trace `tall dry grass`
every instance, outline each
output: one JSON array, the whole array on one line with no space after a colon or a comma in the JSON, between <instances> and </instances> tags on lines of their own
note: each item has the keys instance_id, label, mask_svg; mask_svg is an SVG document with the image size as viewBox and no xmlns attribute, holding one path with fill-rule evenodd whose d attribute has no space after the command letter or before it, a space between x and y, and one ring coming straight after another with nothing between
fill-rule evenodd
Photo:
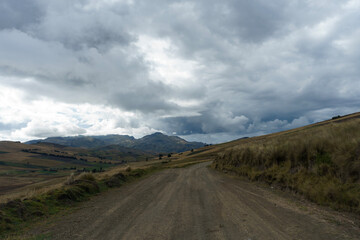
<instances>
[{"instance_id":1,"label":"tall dry grass","mask_svg":"<svg viewBox=\"0 0 360 240\"><path fill-rule=\"evenodd\" d=\"M337 208L360 212L360 119L352 119L345 122L331 123L321 126L317 126L305 129L301 131L280 134L245 142L220 153L212 165L215 168L232 171L245 176L252 180L260 180L299 192L315 202Z\"/></svg>"},{"instance_id":2,"label":"tall dry grass","mask_svg":"<svg viewBox=\"0 0 360 240\"><path fill-rule=\"evenodd\" d=\"M12 192L4 194L5 195L0 195L0 205L16 199L22 199L31 198L39 195L44 194L52 190L57 189L63 186L64 184L65 179L63 178L59 178L61 179L58 179L47 181L42 182L37 184L33 184L17 190L17 191Z\"/></svg>"}]
</instances>

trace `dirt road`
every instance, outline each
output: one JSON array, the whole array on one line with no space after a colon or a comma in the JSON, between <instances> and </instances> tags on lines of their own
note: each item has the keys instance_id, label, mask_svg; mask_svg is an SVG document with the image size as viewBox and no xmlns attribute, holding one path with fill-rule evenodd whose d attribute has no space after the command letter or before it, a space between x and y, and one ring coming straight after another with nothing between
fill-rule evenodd
<instances>
[{"instance_id":1,"label":"dirt road","mask_svg":"<svg viewBox=\"0 0 360 240\"><path fill-rule=\"evenodd\" d=\"M206 167L210 163L203 163L182 169L171 169L156 173L142 180L105 193L82 204L80 208L73 213L47 223L36 230L36 234L51 234L52 239L193 239L287 239L360 239L360 231L358 225L347 217L319 210L311 205L305 206L275 194L270 187L260 187L253 184L231 178Z\"/></svg>"}]
</instances>

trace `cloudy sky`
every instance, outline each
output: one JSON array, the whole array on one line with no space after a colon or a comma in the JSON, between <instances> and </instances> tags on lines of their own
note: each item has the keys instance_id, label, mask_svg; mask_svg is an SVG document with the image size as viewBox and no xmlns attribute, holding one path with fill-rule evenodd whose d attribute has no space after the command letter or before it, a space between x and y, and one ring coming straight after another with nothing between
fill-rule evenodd
<instances>
[{"instance_id":1,"label":"cloudy sky","mask_svg":"<svg viewBox=\"0 0 360 240\"><path fill-rule=\"evenodd\" d=\"M331 117L359 111L360 97L360 0L252 0L210 0L176 1L154 0L0 0L0 140L25 140L58 136L118 134L126 134L138 137L158 131L182 136L186 139L215 143L288 129L327 119Z\"/></svg>"}]
</instances>

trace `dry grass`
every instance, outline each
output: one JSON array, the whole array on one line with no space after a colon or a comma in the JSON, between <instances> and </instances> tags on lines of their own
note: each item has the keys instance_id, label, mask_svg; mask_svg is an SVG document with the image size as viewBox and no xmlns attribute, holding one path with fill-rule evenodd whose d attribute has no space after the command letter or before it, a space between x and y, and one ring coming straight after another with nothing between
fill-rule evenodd
<instances>
[{"instance_id":1,"label":"dry grass","mask_svg":"<svg viewBox=\"0 0 360 240\"><path fill-rule=\"evenodd\" d=\"M346 121L329 122L325 124L319 124L304 128L243 141L219 153L213 164L214 168L235 172L240 175L246 176L252 180L260 180L299 192L316 202L338 208L360 212L360 119L354 118Z\"/></svg>"},{"instance_id":2,"label":"dry grass","mask_svg":"<svg viewBox=\"0 0 360 240\"><path fill-rule=\"evenodd\" d=\"M70 185L74 183L75 179L75 174L73 173L71 173L69 177L67 179L65 183L65 185Z\"/></svg>"},{"instance_id":3,"label":"dry grass","mask_svg":"<svg viewBox=\"0 0 360 240\"><path fill-rule=\"evenodd\" d=\"M15 192L8 193L4 195L0 195L0 204L6 203L15 199L21 199L21 200L29 198L46 193L52 190L57 189L63 186L65 181L65 178L58 178L60 179L55 179L24 187L24 188L19 189Z\"/></svg>"},{"instance_id":4,"label":"dry grass","mask_svg":"<svg viewBox=\"0 0 360 240\"><path fill-rule=\"evenodd\" d=\"M155 167L148 167L144 169L140 168L133 168L130 172L122 168L113 169L106 173L83 173L77 176L72 174L67 178L63 178L61 183L55 184L49 186L36 189L29 189L20 194L14 194L3 199L4 201L0 206L0 238L6 236L22 229L25 225L47 216L51 215L70 207L79 202L84 201L93 195L113 187L118 187L126 183L139 178L158 169Z\"/></svg>"}]
</instances>

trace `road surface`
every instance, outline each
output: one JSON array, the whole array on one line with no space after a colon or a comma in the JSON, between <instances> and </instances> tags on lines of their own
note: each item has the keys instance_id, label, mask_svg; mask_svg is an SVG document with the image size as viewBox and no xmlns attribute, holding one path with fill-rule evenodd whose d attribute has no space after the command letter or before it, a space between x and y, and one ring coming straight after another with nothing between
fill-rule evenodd
<instances>
[{"instance_id":1,"label":"road surface","mask_svg":"<svg viewBox=\"0 0 360 240\"><path fill-rule=\"evenodd\" d=\"M32 233L39 234L50 234L55 239L152 239L156 240L167 239L242 239L246 240L265 239L327 239L360 239L360 231L357 223L346 216L319 208L306 202L293 200L280 195L270 187L260 186L226 176L206 167L210 163L203 163L184 168L161 171L141 180L107 192L93 198L89 201L81 204L80 208L68 215L49 220Z\"/></svg>"}]
</instances>

